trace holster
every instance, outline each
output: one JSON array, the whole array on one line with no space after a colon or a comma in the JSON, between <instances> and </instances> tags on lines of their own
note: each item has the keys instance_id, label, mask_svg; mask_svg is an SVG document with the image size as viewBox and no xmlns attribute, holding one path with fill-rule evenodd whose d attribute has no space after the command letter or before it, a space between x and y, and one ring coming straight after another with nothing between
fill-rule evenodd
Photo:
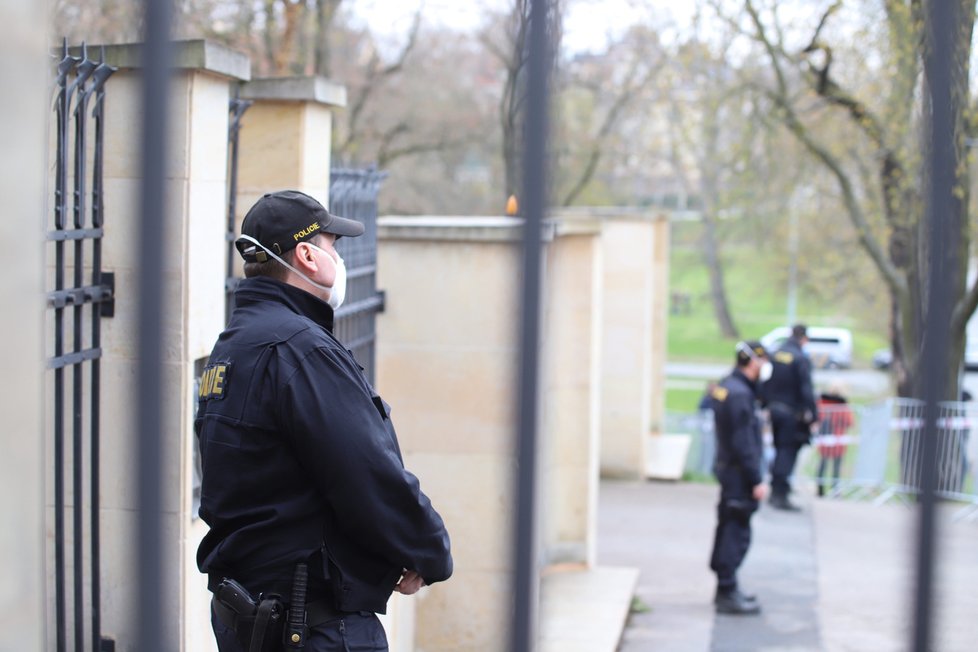
<instances>
[{"instance_id":1,"label":"holster","mask_svg":"<svg viewBox=\"0 0 978 652\"><path fill-rule=\"evenodd\" d=\"M278 652L281 648L282 625L285 613L284 604L277 594L260 595L257 601L239 584L233 580L225 578L220 584L215 592L212 602L215 614L228 628L234 630L236 640L249 652Z\"/></svg>"},{"instance_id":2,"label":"holster","mask_svg":"<svg viewBox=\"0 0 978 652\"><path fill-rule=\"evenodd\" d=\"M759 508L759 503L755 500L748 498L728 498L723 500L723 507L730 516L732 518L742 522L748 522L752 515Z\"/></svg>"},{"instance_id":3,"label":"holster","mask_svg":"<svg viewBox=\"0 0 978 652\"><path fill-rule=\"evenodd\" d=\"M283 650L295 650L304 648L309 628L340 618L344 615L327 600L318 600L307 604L307 564L298 563L294 572L289 609L277 593L260 594L258 600L254 599L246 589L234 580L226 578L217 586L212 603L216 615L228 628L233 630L238 641L248 652L279 652Z\"/></svg>"}]
</instances>

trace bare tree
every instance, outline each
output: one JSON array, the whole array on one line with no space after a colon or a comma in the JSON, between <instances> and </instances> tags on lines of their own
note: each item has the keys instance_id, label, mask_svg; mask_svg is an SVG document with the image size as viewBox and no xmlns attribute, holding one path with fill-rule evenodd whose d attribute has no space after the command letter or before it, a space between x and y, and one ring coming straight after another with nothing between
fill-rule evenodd
<instances>
[{"instance_id":1,"label":"bare tree","mask_svg":"<svg viewBox=\"0 0 978 652\"><path fill-rule=\"evenodd\" d=\"M416 48L422 23L421 9L415 13L411 26L404 44L390 62L384 62L376 48L369 44L369 60L362 70L362 77L349 80L352 98L346 111L345 136L340 144L333 150L339 157L349 159L355 158L362 133L361 125L366 108L388 81L403 71L409 57ZM390 143L411 129L411 125L399 120L395 125L387 129L378 139L383 143L388 143L384 149L390 148Z\"/></svg>"},{"instance_id":2,"label":"bare tree","mask_svg":"<svg viewBox=\"0 0 978 652\"><path fill-rule=\"evenodd\" d=\"M522 189L522 148L524 123L523 118L527 94L526 83L530 10L531 0L512 0L508 10L503 16L497 16L481 34L480 39L486 49L502 67L504 76L503 88L499 104L499 120L502 136L502 155L504 171L504 196L518 195ZM549 0L547 17L550 46L556 49L560 40L562 9L562 0Z\"/></svg>"},{"instance_id":3,"label":"bare tree","mask_svg":"<svg viewBox=\"0 0 978 652\"><path fill-rule=\"evenodd\" d=\"M52 24L55 37L67 37L69 41L76 43L83 41L100 44L131 42L137 41L142 30L142 15L141 4L136 0L98 0L94 2L84 2L80 0L55 0L52 4Z\"/></svg>"},{"instance_id":4,"label":"bare tree","mask_svg":"<svg viewBox=\"0 0 978 652\"><path fill-rule=\"evenodd\" d=\"M702 231L700 249L708 272L711 303L721 334L728 338L738 338L739 334L729 305L718 234L718 218L723 206L722 196L725 183L731 176L725 172L737 169L736 160L744 155L744 148L751 144L740 140L739 130L743 130L751 117L742 113L743 89L736 82L733 69L726 61L731 43L728 39L719 48L719 54L713 55L708 46L694 41L683 45L674 60L675 78L668 96L670 162L685 196L700 198Z\"/></svg>"},{"instance_id":5,"label":"bare tree","mask_svg":"<svg viewBox=\"0 0 978 652\"><path fill-rule=\"evenodd\" d=\"M648 92L658 78L666 57L655 32L643 27L635 26L603 53L594 57L583 57L569 60L561 71L559 93L564 98L583 94L594 109L584 130L574 130L562 119L564 147L571 154L562 160L556 174L562 188L560 204L564 206L573 205L592 181L603 157L628 114L634 112L640 100L649 101Z\"/></svg>"},{"instance_id":6,"label":"bare tree","mask_svg":"<svg viewBox=\"0 0 978 652\"><path fill-rule=\"evenodd\" d=\"M331 73L332 55L331 42L329 35L342 0L316 0L315 58L314 63L314 69L316 74L329 77Z\"/></svg>"},{"instance_id":7,"label":"bare tree","mask_svg":"<svg viewBox=\"0 0 978 652\"><path fill-rule=\"evenodd\" d=\"M919 354L925 321L927 245L922 217L921 182L927 177L919 151L920 125L916 118L924 94L919 87L925 43L923 28L924 0L881 0L887 44L880 53L885 59L882 97L862 94L837 75L836 53L827 36L828 27L841 6L838 2L826 5L807 45L792 50L786 43L775 2L764 12L751 0L745 0L746 32L760 46L770 66L770 83L760 88L770 103L773 114L835 180L844 208L866 254L871 258L889 290L892 305L891 338L898 391L903 396L920 396ZM970 228L967 213L968 189L965 141L974 128L963 111L955 130L958 179L956 185L961 215L958 266L951 294L956 302L948 332L951 354L948 368L948 398L957 398L958 370L963 359L966 323L978 304L978 284L966 287L967 257L970 247ZM863 195L859 170L810 117L819 111L834 116L835 125L844 124L865 144L857 154L875 170L873 191L881 198L879 212ZM956 2L961 21L954 45L957 65L953 73L955 97L965 101L970 98L969 69L976 5L968 0L946 0ZM741 25L730 17L730 25Z\"/></svg>"}]
</instances>

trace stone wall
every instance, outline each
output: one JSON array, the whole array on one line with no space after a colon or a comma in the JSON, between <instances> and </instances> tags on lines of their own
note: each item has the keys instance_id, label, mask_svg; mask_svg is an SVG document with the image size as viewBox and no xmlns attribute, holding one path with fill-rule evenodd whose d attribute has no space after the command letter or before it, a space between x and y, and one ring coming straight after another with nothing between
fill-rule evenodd
<instances>
[{"instance_id":1,"label":"stone wall","mask_svg":"<svg viewBox=\"0 0 978 652\"><path fill-rule=\"evenodd\" d=\"M522 221L505 217L383 217L379 223L379 286L387 292L387 306L378 323L378 391L391 403L407 465L422 478L422 486L446 521L453 543L455 574L449 582L425 590L417 601L416 646L428 652L488 652L507 649L513 590L512 552L516 497L516 407ZM583 211L561 214L544 224L539 450L538 558L542 568L552 563L592 568L595 560L599 468L618 466L634 477L643 476L645 443L653 423L655 382L664 365L664 334L653 333L655 312L666 307L655 257L667 252L655 243L668 233L664 220L636 214L622 216ZM606 383L622 393L609 401ZM615 440L605 449L604 437Z\"/></svg>"}]
</instances>

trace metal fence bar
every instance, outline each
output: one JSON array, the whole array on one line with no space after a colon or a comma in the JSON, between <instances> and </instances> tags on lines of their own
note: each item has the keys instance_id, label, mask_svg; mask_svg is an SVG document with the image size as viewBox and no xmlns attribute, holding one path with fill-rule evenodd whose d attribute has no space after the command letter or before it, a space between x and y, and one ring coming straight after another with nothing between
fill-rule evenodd
<instances>
[{"instance_id":1,"label":"metal fence bar","mask_svg":"<svg viewBox=\"0 0 978 652\"><path fill-rule=\"evenodd\" d=\"M538 580L537 557L535 548L536 514L537 436L541 286L542 224L547 206L548 175L549 81L553 52L547 27L549 4L548 0L531 0L527 68L527 104L524 137L523 167L524 171L523 204L524 210L521 318L520 327L520 373L518 394L517 455L517 513L515 527L514 607L511 648L515 652L529 651L535 648L533 640Z\"/></svg>"},{"instance_id":2,"label":"metal fence bar","mask_svg":"<svg viewBox=\"0 0 978 652\"><path fill-rule=\"evenodd\" d=\"M365 169L334 169L331 173L329 208L331 213L360 221L364 226L364 234L356 238L342 238L336 242L337 252L343 257L348 269L347 277L348 285L346 302L335 312L334 335L353 352L369 381L374 384L376 372L375 346L376 342L376 314L384 310L384 293L377 290L377 259L378 251L377 226L379 189L387 174L370 167Z\"/></svg>"},{"instance_id":3,"label":"metal fence bar","mask_svg":"<svg viewBox=\"0 0 978 652\"><path fill-rule=\"evenodd\" d=\"M169 33L171 6L169 0L146 0L144 7L145 42L143 51L142 112L140 218L139 312L137 430L139 437L139 515L138 538L139 552L138 587L139 603L137 611L139 620L138 649L142 652L162 651L165 646L160 588L164 578L162 570L162 519L161 424L162 381L161 377L163 294L161 269L165 254L164 223L166 214L164 185L167 155L169 73L172 59Z\"/></svg>"},{"instance_id":4,"label":"metal fence bar","mask_svg":"<svg viewBox=\"0 0 978 652\"><path fill-rule=\"evenodd\" d=\"M950 292L953 270L957 270L958 250L954 243L959 235L962 214L961 201L954 196L957 170L955 126L961 124L962 98L954 98L952 74L962 75L963 71L956 68L961 53L955 52L958 39L955 34L959 24L961 4L954 2L924 2L924 74L928 93L924 102L930 118L925 139L929 144L924 167L930 174L925 213L928 249L928 261L923 344L920 354L926 410L922 454L921 500L916 569L917 587L914 615L913 646L919 652L931 649L934 582L934 560L937 525L935 514L935 494L937 475L937 434L938 402L945 398L948 345L945 328L951 323L952 303Z\"/></svg>"},{"instance_id":5,"label":"metal fence bar","mask_svg":"<svg viewBox=\"0 0 978 652\"><path fill-rule=\"evenodd\" d=\"M56 621L55 644L58 652L63 652L67 648L66 615L67 611L66 598L65 539L64 510L65 501L64 478L64 372L62 367L54 370L54 388L53 392L54 412L53 432L55 527L55 612ZM63 45L63 56L58 66L57 85L59 89L56 102L57 126L55 197L55 230L63 231L66 225L67 203L68 112L70 104L67 79L77 60L68 54L67 41ZM54 355L58 358L64 354L64 322L63 307L56 306L54 312ZM64 287L64 241L58 239L55 243L55 291L61 291Z\"/></svg>"},{"instance_id":6,"label":"metal fence bar","mask_svg":"<svg viewBox=\"0 0 978 652\"><path fill-rule=\"evenodd\" d=\"M83 529L84 517L83 458L84 454L83 385L83 364L74 364L72 371L73 409L73 482L74 620L75 650L84 650L85 633L84 628L84 533ZM87 56L87 46L83 44L81 60L76 67L76 100L74 112L75 135L74 162L73 223L74 229L83 229L85 225L85 191L87 140L86 124L88 100L91 90L88 81L98 65ZM73 271L73 287L81 287L84 283L84 240L77 238L74 242ZM82 329L84 304L76 302L73 306L73 350L77 352L83 349Z\"/></svg>"},{"instance_id":7,"label":"metal fence bar","mask_svg":"<svg viewBox=\"0 0 978 652\"><path fill-rule=\"evenodd\" d=\"M100 483L100 360L97 356L91 363L90 469L90 531L91 581L90 595L92 614L92 651L98 651L101 647L101 587L99 495ZM104 225L104 145L105 83L117 69L105 63L105 51L102 47L99 64L93 73L95 100L92 114L94 122L95 137L92 173L91 221L93 228L101 230ZM101 287L104 280L102 272L102 240L100 235L92 240L92 271L91 282L93 287ZM101 350L101 325L103 301L93 301L91 316L91 349Z\"/></svg>"},{"instance_id":8,"label":"metal fence bar","mask_svg":"<svg viewBox=\"0 0 978 652\"><path fill-rule=\"evenodd\" d=\"M234 305L234 291L237 281L234 277L234 262L236 255L236 249L234 244L236 237L236 211L238 180L239 145L240 137L241 121L244 114L254 101L240 99L236 91L236 96L229 101L229 129L228 133L229 155L228 170L227 229L226 300L226 308L225 321L229 321Z\"/></svg>"}]
</instances>

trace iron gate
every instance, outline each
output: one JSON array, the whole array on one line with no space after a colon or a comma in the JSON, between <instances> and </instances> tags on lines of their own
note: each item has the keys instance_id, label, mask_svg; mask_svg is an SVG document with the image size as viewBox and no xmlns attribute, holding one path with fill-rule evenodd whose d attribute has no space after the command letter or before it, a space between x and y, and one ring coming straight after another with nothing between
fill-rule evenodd
<instances>
[{"instance_id":1,"label":"iron gate","mask_svg":"<svg viewBox=\"0 0 978 652\"><path fill-rule=\"evenodd\" d=\"M114 275L102 272L103 200L103 138L105 83L116 69L104 63L104 49L98 62L89 58L86 45L82 45L80 58L70 54L65 40L56 70L56 154L53 229L46 232L46 256L54 258L53 287L47 294L48 313L47 328L52 337L46 366L53 371L53 426L54 548L53 552L56 649L60 652L68 649L68 628L73 628L73 651L111 649L111 643L100 638L99 461L101 318L113 316ZM65 394L70 387L70 450L66 429L67 407ZM94 130L94 141L89 148L89 130ZM70 568L65 554L71 548ZM88 603L85 594L86 581L89 587ZM90 106L92 124L87 120ZM70 517L70 532L65 522ZM91 278L85 283L86 270ZM72 171L69 189L69 165Z\"/></svg>"},{"instance_id":2,"label":"iron gate","mask_svg":"<svg viewBox=\"0 0 978 652\"><path fill-rule=\"evenodd\" d=\"M343 258L348 270L346 300L337 312L333 331L336 337L348 347L362 366L370 383L375 385L375 361L376 315L384 308L384 293L377 290L377 202L380 186L386 174L371 167L366 169L336 169L331 172L329 211L335 214L362 222L365 228L364 234L356 238L341 238L336 244L337 251Z\"/></svg>"}]
</instances>

